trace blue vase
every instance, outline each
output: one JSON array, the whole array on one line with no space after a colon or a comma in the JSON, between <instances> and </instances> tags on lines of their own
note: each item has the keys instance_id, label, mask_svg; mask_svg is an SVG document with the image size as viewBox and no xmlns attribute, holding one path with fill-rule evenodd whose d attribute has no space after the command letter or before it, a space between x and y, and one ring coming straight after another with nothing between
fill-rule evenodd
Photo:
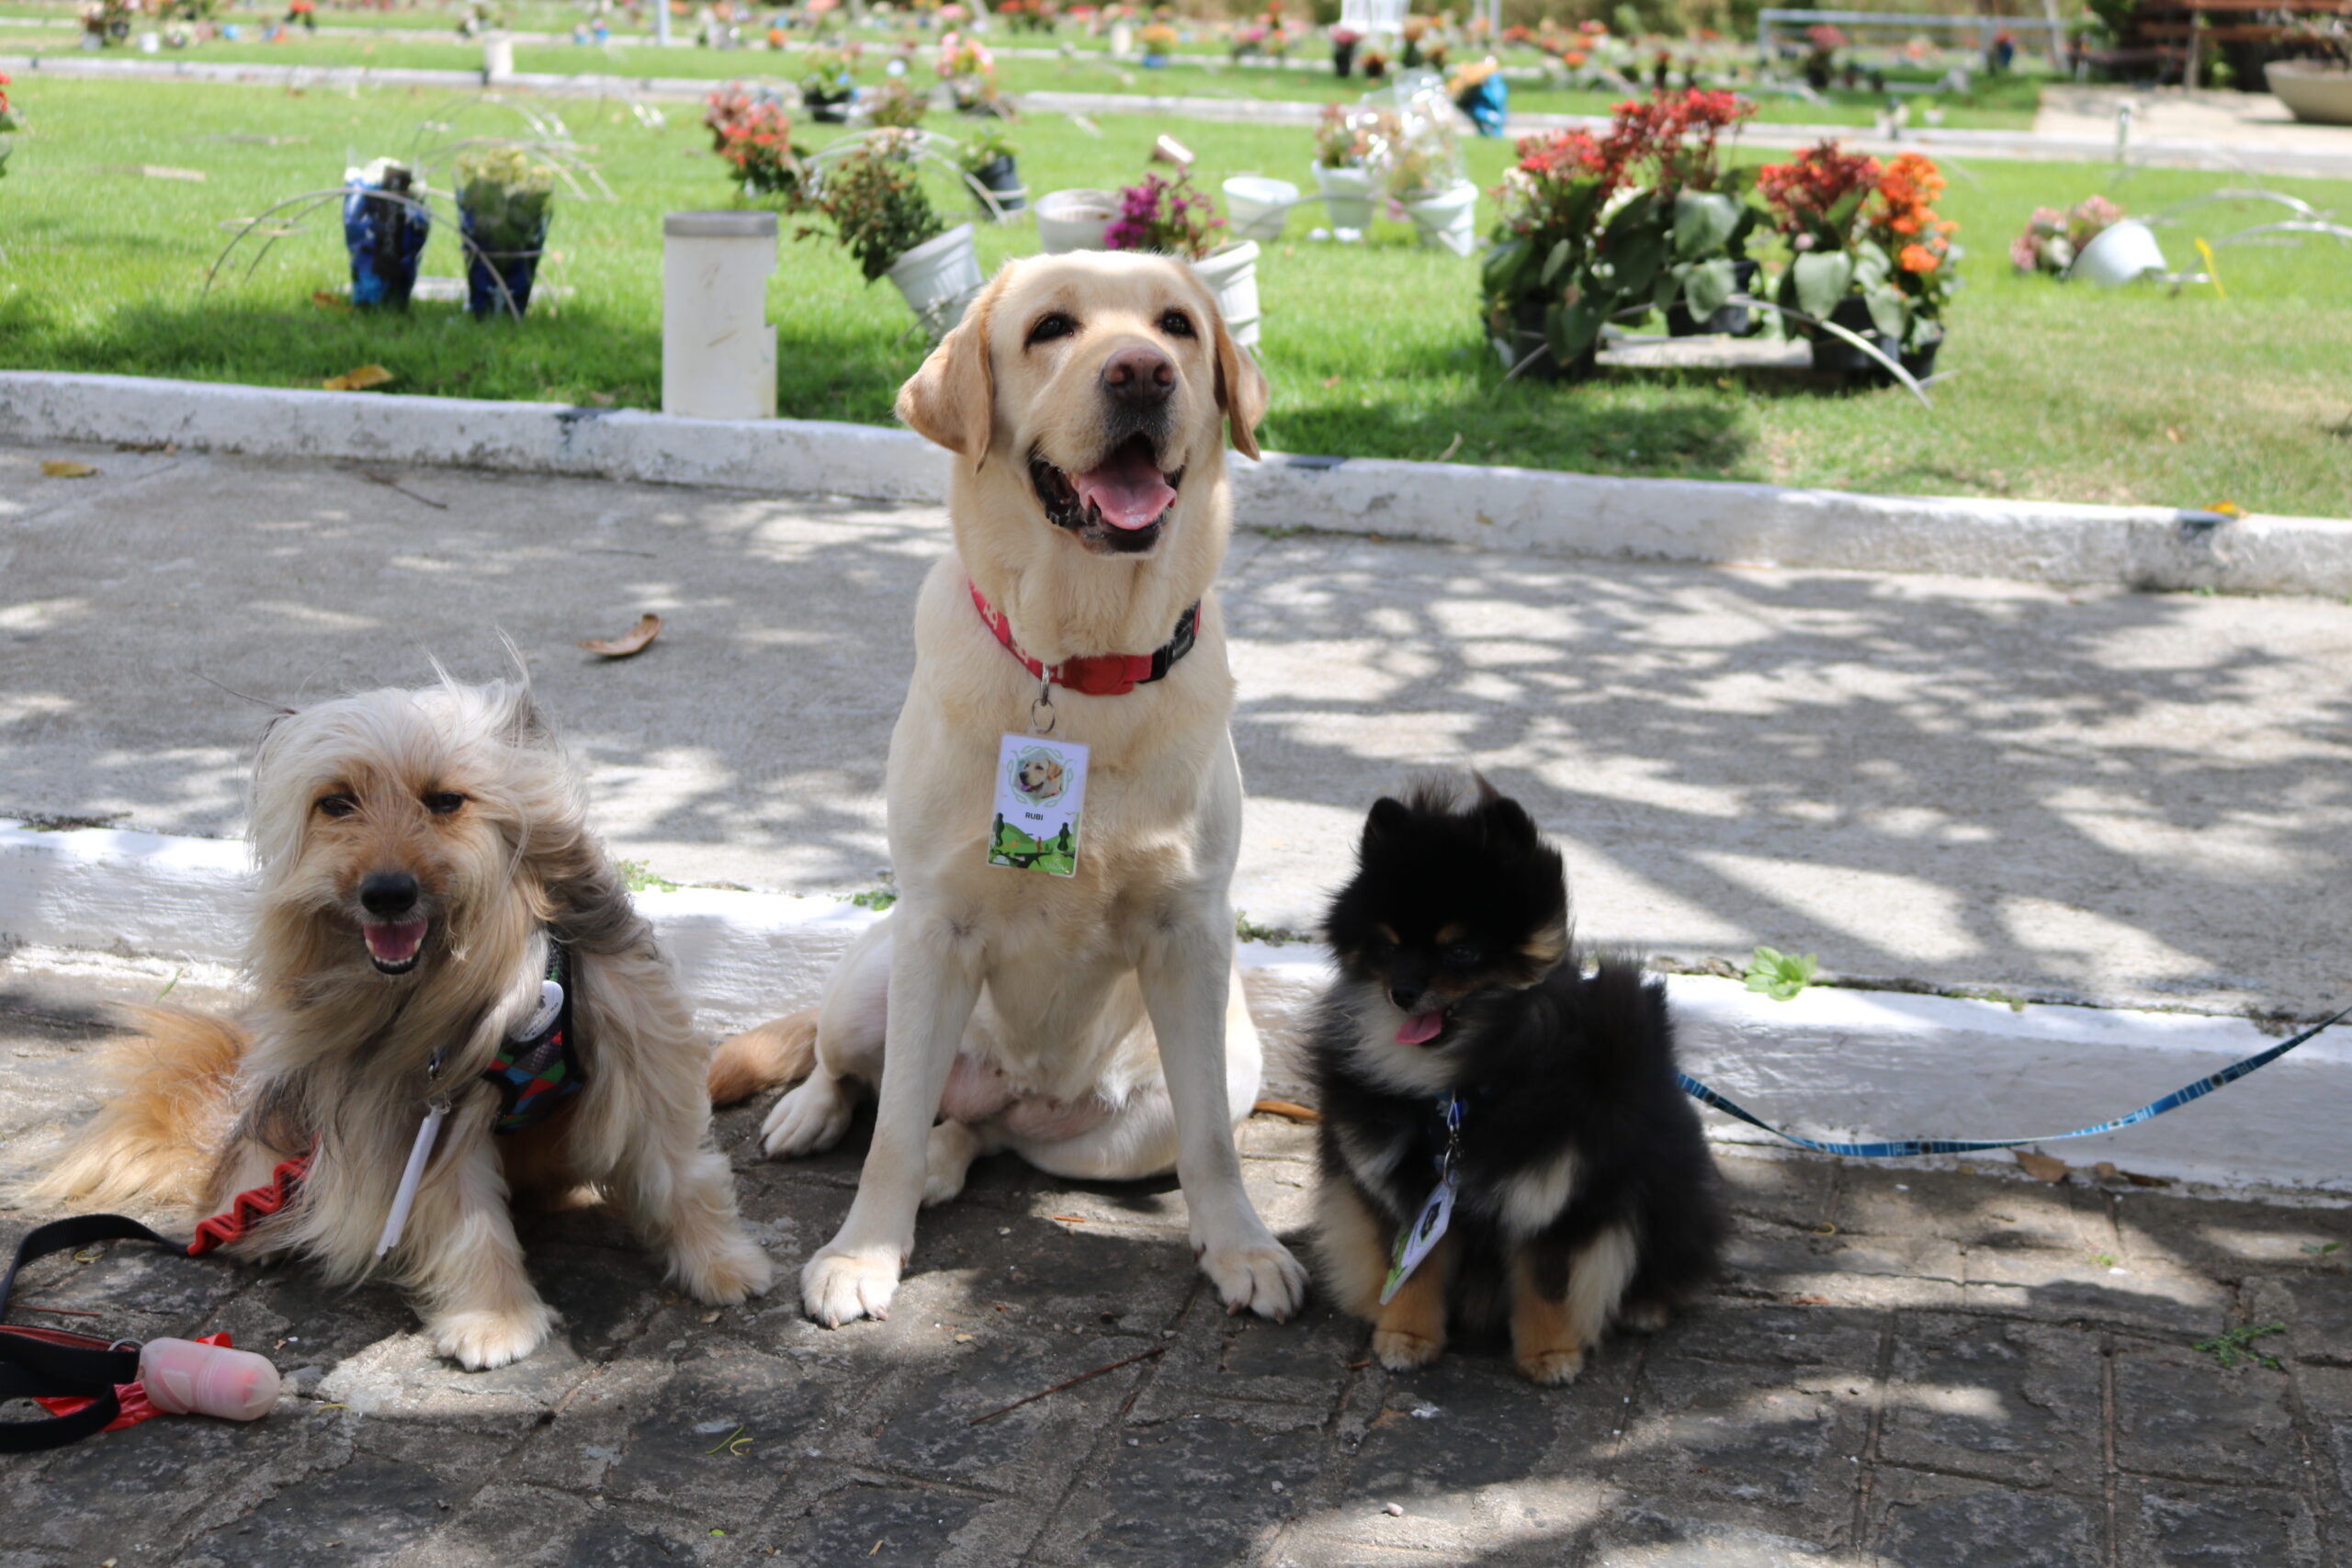
<instances>
[{"instance_id":1,"label":"blue vase","mask_svg":"<svg viewBox=\"0 0 2352 1568\"><path fill-rule=\"evenodd\" d=\"M1457 101L1458 105L1473 120L1480 136L1487 137L1503 136L1508 97L1507 85L1498 73L1463 94Z\"/></svg>"},{"instance_id":2,"label":"blue vase","mask_svg":"<svg viewBox=\"0 0 2352 1568\"><path fill-rule=\"evenodd\" d=\"M342 212L351 272L351 299L355 307L407 310L432 219L426 209L370 193L390 189L405 195L405 182L381 187L356 179L349 181Z\"/></svg>"},{"instance_id":3,"label":"blue vase","mask_svg":"<svg viewBox=\"0 0 2352 1568\"><path fill-rule=\"evenodd\" d=\"M468 310L478 319L508 312L510 298L514 315L526 312L548 222L543 218L524 249L496 252L481 247L473 213L461 210L461 227L467 240Z\"/></svg>"}]
</instances>

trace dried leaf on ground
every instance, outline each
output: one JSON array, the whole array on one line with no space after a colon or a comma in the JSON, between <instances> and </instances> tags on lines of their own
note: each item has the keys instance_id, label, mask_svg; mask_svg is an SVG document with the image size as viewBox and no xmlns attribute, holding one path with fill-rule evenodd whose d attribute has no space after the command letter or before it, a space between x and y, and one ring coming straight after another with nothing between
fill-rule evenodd
<instances>
[{"instance_id":1,"label":"dried leaf on ground","mask_svg":"<svg viewBox=\"0 0 2352 1568\"><path fill-rule=\"evenodd\" d=\"M662 628L663 621L660 615L647 612L629 631L616 638L582 640L578 646L587 651L610 659L627 658L640 651L653 641Z\"/></svg>"},{"instance_id":2,"label":"dried leaf on ground","mask_svg":"<svg viewBox=\"0 0 2352 1568\"><path fill-rule=\"evenodd\" d=\"M73 459L49 459L42 462L40 466L43 473L49 477L70 479L94 476L99 471L93 464Z\"/></svg>"},{"instance_id":3,"label":"dried leaf on ground","mask_svg":"<svg viewBox=\"0 0 2352 1568\"><path fill-rule=\"evenodd\" d=\"M1253 1111L1274 1115L1303 1122L1318 1122L1323 1119L1319 1111L1293 1101L1272 1098L1260 1098L1253 1105Z\"/></svg>"},{"instance_id":4,"label":"dried leaf on ground","mask_svg":"<svg viewBox=\"0 0 2352 1568\"><path fill-rule=\"evenodd\" d=\"M2061 1184L2067 1180L2071 1168L2067 1162L2052 1156L2027 1150L2016 1150L2015 1156L2019 1167L2037 1179L2054 1184Z\"/></svg>"},{"instance_id":5,"label":"dried leaf on ground","mask_svg":"<svg viewBox=\"0 0 2352 1568\"><path fill-rule=\"evenodd\" d=\"M351 302L342 295L331 289L319 289L314 291L311 297L312 303L320 308L341 311L350 311L353 308Z\"/></svg>"},{"instance_id":6,"label":"dried leaf on ground","mask_svg":"<svg viewBox=\"0 0 2352 1568\"><path fill-rule=\"evenodd\" d=\"M370 389L387 384L395 379L394 374L380 365L368 363L342 375L326 379L322 385L328 390L356 390Z\"/></svg>"}]
</instances>

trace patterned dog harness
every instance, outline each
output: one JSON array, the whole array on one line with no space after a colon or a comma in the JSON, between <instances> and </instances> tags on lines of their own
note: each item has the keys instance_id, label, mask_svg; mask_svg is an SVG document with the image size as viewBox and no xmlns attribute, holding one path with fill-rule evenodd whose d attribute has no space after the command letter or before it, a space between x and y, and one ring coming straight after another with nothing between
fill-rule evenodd
<instances>
[{"instance_id":1,"label":"patterned dog harness","mask_svg":"<svg viewBox=\"0 0 2352 1568\"><path fill-rule=\"evenodd\" d=\"M498 1090L502 1105L492 1130L501 1135L525 1132L548 1121L586 1086L586 1077L577 1053L574 1026L572 970L564 943L550 938L548 980L559 1000L538 1029L523 1039L504 1041L482 1077Z\"/></svg>"}]
</instances>

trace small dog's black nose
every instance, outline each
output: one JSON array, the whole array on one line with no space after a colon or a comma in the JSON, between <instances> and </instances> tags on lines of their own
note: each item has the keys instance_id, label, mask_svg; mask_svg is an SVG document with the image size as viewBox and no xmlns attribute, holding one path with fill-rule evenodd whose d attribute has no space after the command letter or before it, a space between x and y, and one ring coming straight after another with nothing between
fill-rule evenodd
<instances>
[{"instance_id":1,"label":"small dog's black nose","mask_svg":"<svg viewBox=\"0 0 2352 1568\"><path fill-rule=\"evenodd\" d=\"M419 886L414 877L405 873L392 872L376 872L366 876L360 885L359 895L361 904L371 914L389 919L405 913L414 906L419 895Z\"/></svg>"},{"instance_id":2,"label":"small dog's black nose","mask_svg":"<svg viewBox=\"0 0 2352 1568\"><path fill-rule=\"evenodd\" d=\"M1144 403L1160 401L1168 397L1174 379L1174 364L1164 353L1148 346L1132 346L1114 353L1106 362L1101 374L1102 386L1113 398L1123 402Z\"/></svg>"},{"instance_id":3,"label":"small dog's black nose","mask_svg":"<svg viewBox=\"0 0 2352 1568\"><path fill-rule=\"evenodd\" d=\"M1389 987L1389 998L1397 1008L1410 1014L1424 994L1422 988L1400 984Z\"/></svg>"}]
</instances>

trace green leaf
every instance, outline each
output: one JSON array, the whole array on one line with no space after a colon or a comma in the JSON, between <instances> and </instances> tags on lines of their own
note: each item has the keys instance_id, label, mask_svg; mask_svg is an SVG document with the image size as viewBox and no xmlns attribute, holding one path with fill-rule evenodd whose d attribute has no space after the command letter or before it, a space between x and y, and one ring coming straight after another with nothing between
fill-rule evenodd
<instances>
[{"instance_id":1,"label":"green leaf","mask_svg":"<svg viewBox=\"0 0 2352 1568\"><path fill-rule=\"evenodd\" d=\"M1605 308L1596 296L1587 293L1571 303L1546 312L1546 336L1556 364L1564 369L1574 363L1597 340L1606 318Z\"/></svg>"},{"instance_id":2,"label":"green leaf","mask_svg":"<svg viewBox=\"0 0 2352 1568\"><path fill-rule=\"evenodd\" d=\"M1643 190L1631 198L1611 217L1603 231L1612 243L1623 237L1640 230L1655 230L1657 226L1658 197L1655 191Z\"/></svg>"},{"instance_id":3,"label":"green leaf","mask_svg":"<svg viewBox=\"0 0 2352 1568\"><path fill-rule=\"evenodd\" d=\"M1815 954L1792 955L1760 944L1754 951L1744 976L1747 990L1765 994L1779 1001L1792 999L1804 988L1818 970Z\"/></svg>"},{"instance_id":4,"label":"green leaf","mask_svg":"<svg viewBox=\"0 0 2352 1568\"><path fill-rule=\"evenodd\" d=\"M1842 238L1848 231L1853 218L1871 191L1870 186L1858 186L1848 193L1826 210L1823 216L1824 224Z\"/></svg>"},{"instance_id":5,"label":"green leaf","mask_svg":"<svg viewBox=\"0 0 2352 1568\"><path fill-rule=\"evenodd\" d=\"M1686 307L1694 319L1703 321L1726 304L1736 288L1736 266L1729 257L1718 257L1690 267L1683 282L1683 297Z\"/></svg>"},{"instance_id":6,"label":"green leaf","mask_svg":"<svg viewBox=\"0 0 2352 1568\"><path fill-rule=\"evenodd\" d=\"M1570 238L1562 238L1552 248L1544 263L1540 276L1541 285L1550 287L1562 269L1571 259L1577 247Z\"/></svg>"},{"instance_id":7,"label":"green leaf","mask_svg":"<svg viewBox=\"0 0 2352 1568\"><path fill-rule=\"evenodd\" d=\"M1852 285L1854 267L1853 260L1843 252L1809 252L1796 256L1790 270L1798 307L1804 314L1826 321Z\"/></svg>"},{"instance_id":8,"label":"green leaf","mask_svg":"<svg viewBox=\"0 0 2352 1568\"><path fill-rule=\"evenodd\" d=\"M1608 255L1610 280L1613 292L1622 297L1635 297L1649 289L1667 258L1668 240L1666 234L1656 229L1635 231L1612 241Z\"/></svg>"},{"instance_id":9,"label":"green leaf","mask_svg":"<svg viewBox=\"0 0 2352 1568\"><path fill-rule=\"evenodd\" d=\"M1909 301L1899 290L1888 285L1867 289L1863 296L1875 329L1901 342L1907 335L1910 320Z\"/></svg>"},{"instance_id":10,"label":"green leaf","mask_svg":"<svg viewBox=\"0 0 2352 1568\"><path fill-rule=\"evenodd\" d=\"M1723 250L1739 222L1739 207L1732 198L1720 193L1682 191L1675 197L1673 223L1673 249L1678 259L1697 260Z\"/></svg>"},{"instance_id":11,"label":"green leaf","mask_svg":"<svg viewBox=\"0 0 2352 1568\"><path fill-rule=\"evenodd\" d=\"M1508 295L1515 291L1521 271L1531 257L1532 246L1530 241L1521 236L1491 247L1483 262L1483 280L1488 294Z\"/></svg>"}]
</instances>

